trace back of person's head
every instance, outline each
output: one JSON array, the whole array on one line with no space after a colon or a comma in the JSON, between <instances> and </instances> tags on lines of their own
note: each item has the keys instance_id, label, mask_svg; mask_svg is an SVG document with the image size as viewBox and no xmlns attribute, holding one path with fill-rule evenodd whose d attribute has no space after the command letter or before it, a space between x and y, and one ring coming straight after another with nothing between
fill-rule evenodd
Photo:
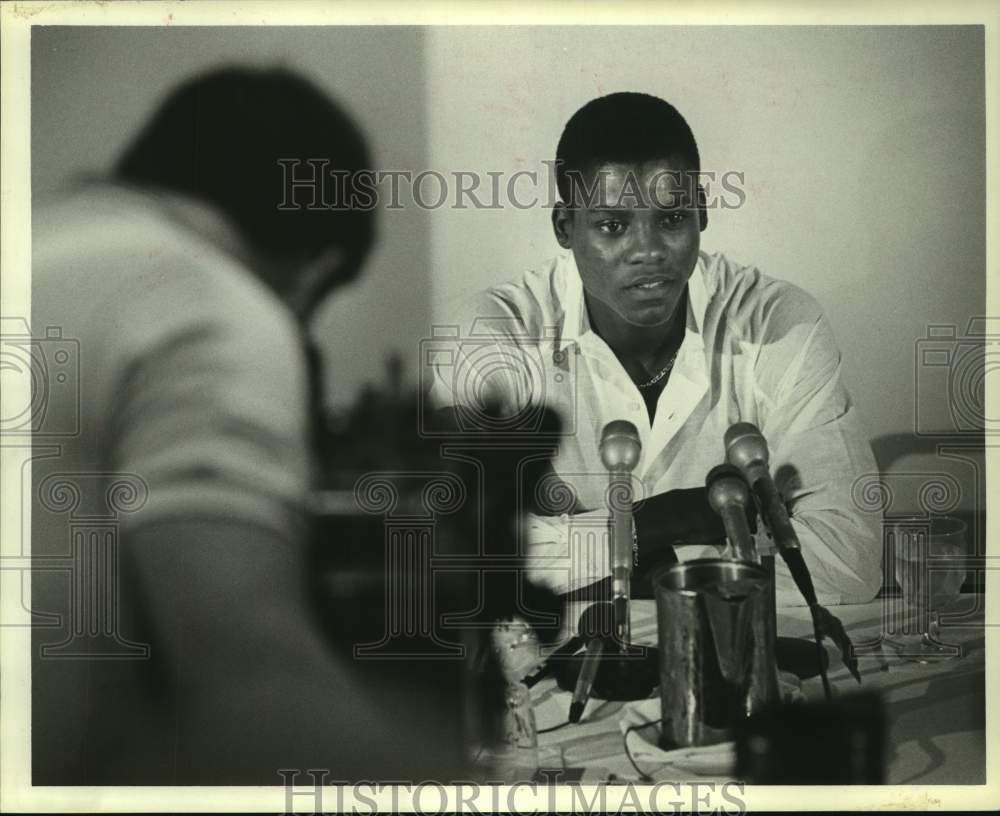
<instances>
[{"instance_id":1,"label":"back of person's head","mask_svg":"<svg viewBox=\"0 0 1000 816\"><path fill-rule=\"evenodd\" d=\"M572 203L572 183L606 163L640 164L651 160L668 159L678 160L684 164L684 170L696 173L700 170L700 159L693 133L682 115L669 103L652 95L634 92L619 92L592 100L579 109L566 124L557 147L556 158L557 187L564 202Z\"/></svg>"},{"instance_id":2,"label":"back of person's head","mask_svg":"<svg viewBox=\"0 0 1000 816\"><path fill-rule=\"evenodd\" d=\"M336 245L360 261L371 245L374 235L373 209L323 207L337 192L337 204L351 200L344 193L344 176L354 180L354 172L372 167L365 141L352 119L313 84L289 70L226 67L196 77L172 91L120 159L113 174L129 184L177 191L212 205L228 217L254 252L273 257L312 256ZM325 170L341 177L326 176L326 198L316 189L316 207L278 208L290 197L286 178L309 179L315 171L306 161L328 161ZM292 189L296 203L307 206L312 197L311 189ZM300 163L291 170L278 163L283 159Z\"/></svg>"}]
</instances>

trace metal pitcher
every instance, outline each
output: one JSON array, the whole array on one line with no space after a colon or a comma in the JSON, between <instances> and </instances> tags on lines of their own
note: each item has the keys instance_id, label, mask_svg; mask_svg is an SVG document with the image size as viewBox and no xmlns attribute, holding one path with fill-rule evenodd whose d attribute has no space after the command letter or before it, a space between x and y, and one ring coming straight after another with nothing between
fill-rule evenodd
<instances>
[{"instance_id":1,"label":"metal pitcher","mask_svg":"<svg viewBox=\"0 0 1000 816\"><path fill-rule=\"evenodd\" d=\"M760 565L745 561L712 558L688 561L663 568L654 578L658 628L661 709L663 721L661 744L665 748L707 745L732 739L734 728L757 707L777 699L778 688L774 656L774 637L768 622L770 583L767 571Z\"/></svg>"}]
</instances>

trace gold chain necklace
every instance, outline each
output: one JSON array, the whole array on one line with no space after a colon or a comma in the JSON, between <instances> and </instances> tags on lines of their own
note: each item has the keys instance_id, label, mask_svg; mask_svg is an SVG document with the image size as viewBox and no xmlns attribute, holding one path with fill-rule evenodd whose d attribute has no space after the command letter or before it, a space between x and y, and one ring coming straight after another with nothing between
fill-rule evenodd
<instances>
[{"instance_id":1,"label":"gold chain necklace","mask_svg":"<svg viewBox=\"0 0 1000 816\"><path fill-rule=\"evenodd\" d=\"M662 380L672 368L675 362L679 348L671 357L665 366L655 375L651 379L644 383L637 383L637 387L641 389L651 387Z\"/></svg>"}]
</instances>

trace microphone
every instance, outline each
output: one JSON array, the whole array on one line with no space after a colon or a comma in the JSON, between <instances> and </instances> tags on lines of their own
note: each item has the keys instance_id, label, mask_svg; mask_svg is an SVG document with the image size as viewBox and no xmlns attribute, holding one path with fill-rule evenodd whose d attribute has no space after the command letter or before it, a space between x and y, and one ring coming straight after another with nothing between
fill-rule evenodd
<instances>
[{"instance_id":1,"label":"microphone","mask_svg":"<svg viewBox=\"0 0 1000 816\"><path fill-rule=\"evenodd\" d=\"M769 453L766 441L759 429L751 423L741 422L733 425L725 432L724 443L728 461L741 469L758 499L764 521L770 530L778 550L787 566L795 584L810 609L817 652L817 663L827 699L832 698L825 667L826 656L822 644L824 634L830 634L841 649L845 662L852 674L860 682L856 661L847 659L852 647L840 621L819 604L815 589L796 534L789 518L787 509L769 473Z\"/></svg>"},{"instance_id":2,"label":"microphone","mask_svg":"<svg viewBox=\"0 0 1000 816\"><path fill-rule=\"evenodd\" d=\"M739 468L752 488L759 502L763 519L768 527L797 587L810 607L817 605L817 598L810 574L802 556L800 544L789 517L784 501L773 482L769 470L769 453L766 441L759 429L753 423L741 422L731 426L723 436L728 461Z\"/></svg>"},{"instance_id":3,"label":"microphone","mask_svg":"<svg viewBox=\"0 0 1000 816\"><path fill-rule=\"evenodd\" d=\"M607 424L602 431L599 450L602 462L609 472L608 502L611 513L611 531L610 554L612 573L612 588L615 617L615 635L622 650L626 650L630 641L629 586L633 564L633 546L632 490L630 474L640 460L641 448L638 431L633 424L625 420L616 420Z\"/></svg>"},{"instance_id":4,"label":"microphone","mask_svg":"<svg viewBox=\"0 0 1000 816\"><path fill-rule=\"evenodd\" d=\"M769 453L767 443L758 428L751 423L741 422L731 426L723 436L728 461L740 469L758 500L764 520L771 532L778 550L783 553L787 550L801 548L797 536L789 518L786 506L771 477L769 470Z\"/></svg>"},{"instance_id":5,"label":"microphone","mask_svg":"<svg viewBox=\"0 0 1000 816\"><path fill-rule=\"evenodd\" d=\"M710 505L721 518L728 538L738 560L755 561L755 547L747 519L747 507L751 501L749 488L740 470L731 464L722 464L713 468L706 477L707 498Z\"/></svg>"}]
</instances>

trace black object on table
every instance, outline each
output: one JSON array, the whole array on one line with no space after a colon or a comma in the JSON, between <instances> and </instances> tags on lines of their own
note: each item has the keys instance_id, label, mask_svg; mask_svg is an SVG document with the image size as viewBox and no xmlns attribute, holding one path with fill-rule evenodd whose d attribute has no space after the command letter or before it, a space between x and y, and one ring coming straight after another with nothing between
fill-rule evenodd
<instances>
[{"instance_id":1,"label":"black object on table","mask_svg":"<svg viewBox=\"0 0 1000 816\"><path fill-rule=\"evenodd\" d=\"M736 744L736 776L744 781L753 784L808 785L861 784L884 784L885 713L883 700L879 692L858 692L829 701L779 704L747 719L738 732Z\"/></svg>"}]
</instances>

